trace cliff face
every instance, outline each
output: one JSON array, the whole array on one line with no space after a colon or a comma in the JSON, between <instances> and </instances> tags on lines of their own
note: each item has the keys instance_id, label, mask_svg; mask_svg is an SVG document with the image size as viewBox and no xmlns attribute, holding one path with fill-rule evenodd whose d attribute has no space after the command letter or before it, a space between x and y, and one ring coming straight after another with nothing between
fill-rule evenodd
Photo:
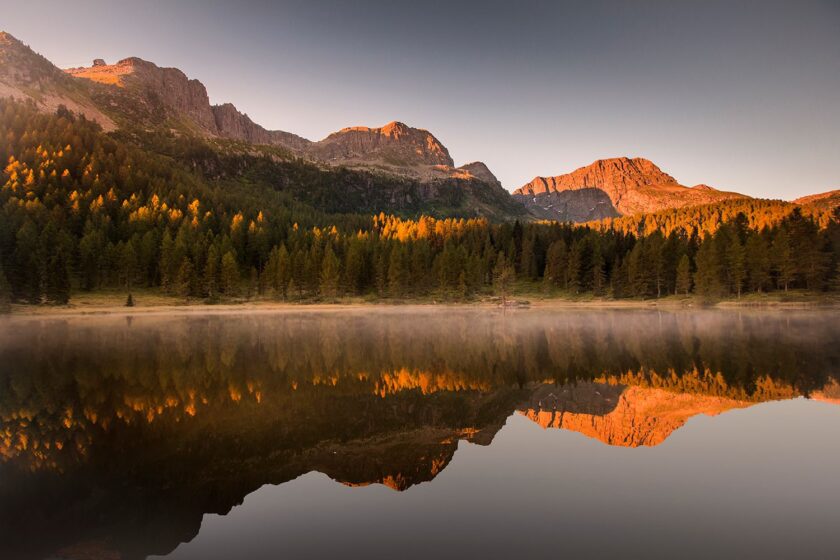
<instances>
[{"instance_id":1,"label":"cliff face","mask_svg":"<svg viewBox=\"0 0 840 560\"><path fill-rule=\"evenodd\" d=\"M513 195L537 217L565 221L585 221L629 214L652 212L669 208L710 203L731 198L739 198L743 195L715 190L707 185L699 185L693 188L682 186L671 176L647 159L622 157L600 160L567 174L550 177L537 177L527 184L514 191Z\"/></svg>"},{"instance_id":2,"label":"cliff face","mask_svg":"<svg viewBox=\"0 0 840 560\"><path fill-rule=\"evenodd\" d=\"M170 117L183 121L190 127L206 135L234 139L256 144L279 145L297 151L303 150L311 142L296 135L281 131L269 131L253 122L247 115L240 112L231 104L211 105L206 88L200 81L188 78L181 70L174 68L162 68L153 63L132 56L111 66L98 59L90 67L74 68L64 71L71 76L112 88L117 87L117 92L112 89L100 90L100 94L108 96L108 104L121 106L136 104L144 105L150 116L164 112ZM137 117L136 107L129 107L129 112Z\"/></svg>"},{"instance_id":3,"label":"cliff face","mask_svg":"<svg viewBox=\"0 0 840 560\"><path fill-rule=\"evenodd\" d=\"M288 132L271 130L267 130L255 123L245 114L238 111L235 106L229 103L218 105L211 106L214 117L216 128L219 135L224 137L241 140L254 144L280 145L298 151L302 151L312 144L309 140Z\"/></svg>"},{"instance_id":4,"label":"cliff face","mask_svg":"<svg viewBox=\"0 0 840 560\"><path fill-rule=\"evenodd\" d=\"M134 57L124 59L113 65L97 63L88 68L68 69L67 73L78 78L85 78L97 83L125 88L135 88L142 91L149 102L158 101L166 108L176 114L186 116L200 128L209 132L214 132L216 128L214 115L210 107L209 97L203 84L197 80L190 79L181 71L175 68L162 68L150 62Z\"/></svg>"}]
</instances>

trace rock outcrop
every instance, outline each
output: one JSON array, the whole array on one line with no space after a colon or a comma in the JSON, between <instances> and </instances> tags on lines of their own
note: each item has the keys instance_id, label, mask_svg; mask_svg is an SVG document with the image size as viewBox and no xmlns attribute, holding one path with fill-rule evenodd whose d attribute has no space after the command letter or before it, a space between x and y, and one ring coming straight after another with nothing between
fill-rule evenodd
<instances>
[{"instance_id":1,"label":"rock outcrop","mask_svg":"<svg viewBox=\"0 0 840 560\"><path fill-rule=\"evenodd\" d=\"M330 135L316 144L310 152L325 161L350 163L359 162L377 162L400 167L423 165L438 165L454 167L454 163L447 149L429 131L410 127L400 122L395 121L378 128L371 128L359 126L345 128Z\"/></svg>"},{"instance_id":2,"label":"rock outcrop","mask_svg":"<svg viewBox=\"0 0 840 560\"><path fill-rule=\"evenodd\" d=\"M710 203L745 196L740 194L720 191L706 185L687 187L681 185L671 176L647 159L622 157L600 160L567 174L550 177L537 177L527 184L514 191L513 195L537 217L565 221L586 221L630 214L652 212L669 208Z\"/></svg>"},{"instance_id":3,"label":"rock outcrop","mask_svg":"<svg viewBox=\"0 0 840 560\"><path fill-rule=\"evenodd\" d=\"M162 68L155 64L136 57L130 57L111 65L94 63L91 67L74 68L66 70L69 75L79 78L84 78L98 83L127 89L131 88L144 95L146 101L150 103L158 103L173 114L185 116L201 129L210 132L215 132L216 126L206 89L200 81L188 78L183 72L175 68Z\"/></svg>"},{"instance_id":4,"label":"rock outcrop","mask_svg":"<svg viewBox=\"0 0 840 560\"><path fill-rule=\"evenodd\" d=\"M492 184L501 186L501 182L497 178L483 162L478 161L463 165L457 168L455 171L464 174L466 178L470 177Z\"/></svg>"}]
</instances>

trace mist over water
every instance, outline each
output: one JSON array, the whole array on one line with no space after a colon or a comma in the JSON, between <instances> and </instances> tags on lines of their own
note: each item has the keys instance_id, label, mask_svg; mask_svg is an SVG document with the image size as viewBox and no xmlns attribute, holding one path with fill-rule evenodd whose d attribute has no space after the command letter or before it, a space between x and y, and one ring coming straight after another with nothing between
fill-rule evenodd
<instances>
[{"instance_id":1,"label":"mist over water","mask_svg":"<svg viewBox=\"0 0 840 560\"><path fill-rule=\"evenodd\" d=\"M836 311L679 311L430 309L419 307L351 310L83 317L16 317L0 319L0 554L3 558L90 557L256 558L340 556L350 550L359 557L491 556L570 554L575 557L630 556L833 557L831 533L839 520L840 469L840 323Z\"/></svg>"}]
</instances>

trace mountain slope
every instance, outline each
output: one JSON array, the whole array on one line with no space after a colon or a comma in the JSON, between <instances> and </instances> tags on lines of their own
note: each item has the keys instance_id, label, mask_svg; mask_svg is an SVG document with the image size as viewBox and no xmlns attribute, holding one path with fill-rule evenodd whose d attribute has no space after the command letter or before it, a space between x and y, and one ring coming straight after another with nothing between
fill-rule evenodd
<instances>
[{"instance_id":1,"label":"mountain slope","mask_svg":"<svg viewBox=\"0 0 840 560\"><path fill-rule=\"evenodd\" d=\"M513 192L513 196L528 208L530 212L538 218L580 222L700 204L706 204L718 201L745 197L737 193L718 191L704 184L691 188L681 185L671 176L647 159L621 157L601 160L567 174L550 177L538 177Z\"/></svg>"},{"instance_id":2,"label":"mountain slope","mask_svg":"<svg viewBox=\"0 0 840 560\"><path fill-rule=\"evenodd\" d=\"M28 47L8 33L0 31L0 97L33 101L39 109L45 112L54 112L61 105L100 124L105 131L110 131L116 128L115 122L101 110L91 98L89 88L83 83L68 77L45 58L35 53Z\"/></svg>"},{"instance_id":3,"label":"mountain slope","mask_svg":"<svg viewBox=\"0 0 840 560\"><path fill-rule=\"evenodd\" d=\"M840 206L840 189L801 197L793 201L796 204L817 209L826 210L830 211Z\"/></svg>"}]
</instances>

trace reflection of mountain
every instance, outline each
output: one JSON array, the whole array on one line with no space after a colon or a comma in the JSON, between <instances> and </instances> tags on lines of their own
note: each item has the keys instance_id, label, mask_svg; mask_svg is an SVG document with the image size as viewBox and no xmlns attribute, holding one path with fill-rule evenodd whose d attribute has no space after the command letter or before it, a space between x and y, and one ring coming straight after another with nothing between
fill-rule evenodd
<instances>
[{"instance_id":1,"label":"reflection of mountain","mask_svg":"<svg viewBox=\"0 0 840 560\"><path fill-rule=\"evenodd\" d=\"M167 551L196 534L204 513L225 513L262 484L280 484L315 470L347 485L384 484L399 491L432 479L453 460L460 439L487 446L514 410L522 411L542 425L578 431L614 445L656 445L696 413L715 414L728 408L801 395L832 399L837 387L829 381L840 358L840 348L832 329L814 329L811 320L793 313L781 316L739 314L585 313L566 315L530 313L488 322L484 311L446 314L420 313L407 322L401 313L180 318L94 319L75 321L0 323L0 557L42 557L61 549L81 557L85 551L117 551L128 559Z\"/></svg>"},{"instance_id":2,"label":"reflection of mountain","mask_svg":"<svg viewBox=\"0 0 840 560\"><path fill-rule=\"evenodd\" d=\"M678 393L658 388L590 383L586 383L573 387L561 387L545 386L536 391L527 407L520 409L521 413L544 428L558 428L578 432L607 444L627 447L652 446L660 444L691 417L699 414L714 415L731 409L751 406L754 402L700 394Z\"/></svg>"}]
</instances>

